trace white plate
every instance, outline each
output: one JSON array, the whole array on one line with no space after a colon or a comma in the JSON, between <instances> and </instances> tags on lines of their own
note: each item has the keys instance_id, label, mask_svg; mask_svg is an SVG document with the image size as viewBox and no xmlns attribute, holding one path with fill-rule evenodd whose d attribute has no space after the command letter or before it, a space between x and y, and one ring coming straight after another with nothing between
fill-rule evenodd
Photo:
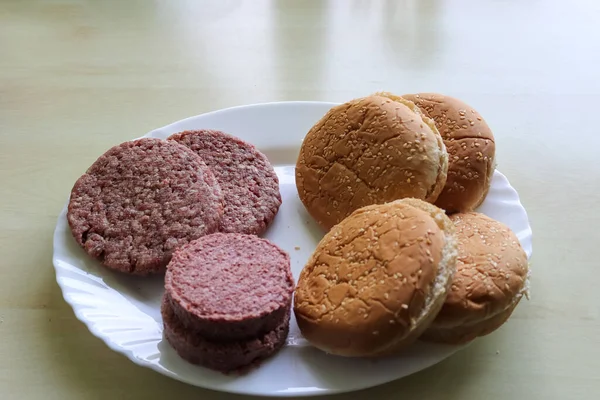
<instances>
[{"instance_id":1,"label":"white plate","mask_svg":"<svg viewBox=\"0 0 600 400\"><path fill-rule=\"evenodd\" d=\"M299 333L296 322L292 319L287 345L274 357L246 376L228 377L203 368L191 365L180 359L163 339L159 303L163 290L162 278L134 278L111 272L89 258L70 236L64 208L59 217L54 236L54 252L53 259L57 279L65 299L73 308L77 317L86 324L92 333L105 341L110 348L123 354L136 363L178 380L202 387L229 392L264 395L311 395L358 390L391 381L409 375L439 362L457 351L459 347L418 343L397 357L374 361L345 359L327 355L310 347ZM265 235L290 254L293 272L296 278L322 234L307 214L298 198L294 182L294 165L302 139L311 126L332 107L334 103L304 102L287 102L246 106L227 109L186 119L153 131L144 136L164 138L173 133L188 129L210 128L223 130L255 144L266 154L275 166L280 182L283 203L273 224ZM507 224L514 230L529 257L532 251L531 232L526 213L520 202L517 193L502 174L495 171L490 192L480 211ZM98 149L99 156L106 149Z\"/></svg>"}]
</instances>

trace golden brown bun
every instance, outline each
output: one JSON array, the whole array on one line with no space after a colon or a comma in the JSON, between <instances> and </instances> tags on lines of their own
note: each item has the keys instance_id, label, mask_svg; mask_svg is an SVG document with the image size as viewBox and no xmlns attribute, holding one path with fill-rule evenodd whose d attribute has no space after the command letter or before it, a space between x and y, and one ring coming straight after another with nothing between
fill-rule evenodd
<instances>
[{"instance_id":1,"label":"golden brown bun","mask_svg":"<svg viewBox=\"0 0 600 400\"><path fill-rule=\"evenodd\" d=\"M357 209L367 205L384 203L402 198L412 197L434 202L445 185L447 166L447 153L442 140L432 120L424 116L414 104L406 100L393 101L385 97L371 96L354 100L332 108L308 133L303 142L296 166L296 183L300 199L308 211L323 228L328 229L341 221Z\"/></svg>"},{"instance_id":2,"label":"golden brown bun","mask_svg":"<svg viewBox=\"0 0 600 400\"><path fill-rule=\"evenodd\" d=\"M392 354L415 341L436 315L443 303L455 270L456 248L452 223L441 209L417 199L402 199L387 204L367 206L356 211L326 234L300 274L294 297L294 313L303 336L316 347L332 354L351 357L369 357Z\"/></svg>"},{"instance_id":3,"label":"golden brown bun","mask_svg":"<svg viewBox=\"0 0 600 400\"><path fill-rule=\"evenodd\" d=\"M405 94L403 97L412 101L428 116L434 119L437 127L444 140L449 156L448 174L446 184L435 204L450 213L457 212L471 211L481 204L488 192L495 167L495 145L493 133L479 113L463 102L451 97L433 93Z\"/></svg>"},{"instance_id":4,"label":"golden brown bun","mask_svg":"<svg viewBox=\"0 0 600 400\"><path fill-rule=\"evenodd\" d=\"M515 301L514 305L510 306L507 310L501 312L487 319L467 325L461 325L451 328L438 327L430 325L420 339L427 341L451 344L465 344L477 338L491 333L499 328L509 319L520 300L520 298Z\"/></svg>"},{"instance_id":5,"label":"golden brown bun","mask_svg":"<svg viewBox=\"0 0 600 400\"><path fill-rule=\"evenodd\" d=\"M506 321L523 295L527 293L529 268L527 257L516 236L507 226L480 213L470 212L454 214L449 217L455 225L458 244L458 253L457 270L444 305L432 324L424 334L423 339L453 343L461 343L492 332Z\"/></svg>"}]
</instances>

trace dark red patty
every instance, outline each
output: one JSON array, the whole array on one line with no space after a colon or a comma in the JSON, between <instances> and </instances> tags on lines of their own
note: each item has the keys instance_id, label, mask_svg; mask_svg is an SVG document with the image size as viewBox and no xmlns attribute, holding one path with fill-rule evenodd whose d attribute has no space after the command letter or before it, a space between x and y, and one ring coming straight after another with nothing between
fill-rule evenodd
<instances>
[{"instance_id":1,"label":"dark red patty","mask_svg":"<svg viewBox=\"0 0 600 400\"><path fill-rule=\"evenodd\" d=\"M266 156L254 146L235 137L220 131L212 130L199 130L195 131L187 131L170 136L169 139L185 145L197 153L212 170L222 189L224 196L224 213L219 230L226 233L241 233L258 235L264 232L275 217L281 204L281 198L278 178Z\"/></svg>"},{"instance_id":2,"label":"dark red patty","mask_svg":"<svg viewBox=\"0 0 600 400\"><path fill-rule=\"evenodd\" d=\"M288 254L269 241L253 235L217 233L203 237L177 249L167 269L165 280L166 295L170 302L175 313L184 325L210 339L219 340L231 340L251 338L272 330L280 323L282 317L290 309L294 283Z\"/></svg>"},{"instance_id":3,"label":"dark red patty","mask_svg":"<svg viewBox=\"0 0 600 400\"><path fill-rule=\"evenodd\" d=\"M290 309L283 315L273 330L257 337L239 341L209 341L193 331L187 330L174 313L168 301L164 297L161 307L164 328L164 336L181 357L191 363L200 365L226 373L237 371L256 365L261 361L275 354L285 343L289 330Z\"/></svg>"},{"instance_id":4,"label":"dark red patty","mask_svg":"<svg viewBox=\"0 0 600 400\"><path fill-rule=\"evenodd\" d=\"M164 271L175 248L216 230L223 211L221 190L213 175L197 154L176 142L148 138L144 138L115 146L102 155L77 181L72 189L67 216L73 236L88 254L98 259L107 267L123 272L142 275Z\"/></svg>"}]
</instances>

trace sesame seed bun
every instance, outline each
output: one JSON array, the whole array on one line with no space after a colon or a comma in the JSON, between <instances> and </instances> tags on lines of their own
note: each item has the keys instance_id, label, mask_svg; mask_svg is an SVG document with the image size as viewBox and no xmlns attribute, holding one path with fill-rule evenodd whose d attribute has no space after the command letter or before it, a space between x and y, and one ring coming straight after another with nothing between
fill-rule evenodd
<instances>
[{"instance_id":1,"label":"sesame seed bun","mask_svg":"<svg viewBox=\"0 0 600 400\"><path fill-rule=\"evenodd\" d=\"M452 223L441 209L417 199L402 199L387 204L367 206L356 211L326 234L301 272L294 297L294 311L301 333L312 345L326 352L346 357L372 357L393 354L415 341L436 315L443 303L455 270L456 248Z\"/></svg>"},{"instance_id":2,"label":"sesame seed bun","mask_svg":"<svg viewBox=\"0 0 600 400\"><path fill-rule=\"evenodd\" d=\"M308 211L323 228L328 229L340 222L354 211L364 206L383 203L403 198L416 198L434 203L444 186L448 166L447 153L441 137L432 120L422 114L413 103L401 98L395 100L382 96L370 96L356 99L332 108L307 134L301 147L296 167L296 183L300 199Z\"/></svg>"},{"instance_id":3,"label":"sesame seed bun","mask_svg":"<svg viewBox=\"0 0 600 400\"><path fill-rule=\"evenodd\" d=\"M414 102L424 114L433 119L444 140L449 156L448 176L444 189L434 204L450 212L461 212L473 210L482 203L488 192L495 167L495 145L493 133L485 121L478 112L464 102L451 97L433 93L405 94L401 96Z\"/></svg>"},{"instance_id":4,"label":"sesame seed bun","mask_svg":"<svg viewBox=\"0 0 600 400\"><path fill-rule=\"evenodd\" d=\"M463 343L492 332L501 326L508 319L523 296L527 294L529 269L527 257L516 236L507 226L480 213L471 212L454 214L450 218L455 225L458 244L458 253L457 270L452 282L451 288L441 310L433 322L423 335L423 339L448 343Z\"/></svg>"}]
</instances>

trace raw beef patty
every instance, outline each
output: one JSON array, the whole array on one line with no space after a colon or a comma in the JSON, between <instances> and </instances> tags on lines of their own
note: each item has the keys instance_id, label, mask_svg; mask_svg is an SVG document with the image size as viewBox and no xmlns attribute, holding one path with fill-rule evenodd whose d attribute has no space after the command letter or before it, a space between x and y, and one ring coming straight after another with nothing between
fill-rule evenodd
<instances>
[{"instance_id":1,"label":"raw beef patty","mask_svg":"<svg viewBox=\"0 0 600 400\"><path fill-rule=\"evenodd\" d=\"M186 327L211 340L239 340L254 338L272 330L279 326L283 317L290 309L294 283L288 254L269 241L253 235L215 233L196 240L176 250L167 268L165 279L166 296L172 307L174 312Z\"/></svg>"},{"instance_id":2,"label":"raw beef patty","mask_svg":"<svg viewBox=\"0 0 600 400\"><path fill-rule=\"evenodd\" d=\"M212 170L223 191L225 211L221 221L219 231L227 233L241 233L258 235L264 232L276 215L281 204L281 198L278 178L266 156L258 150L255 146L223 132L214 130L187 131L172 135L169 139L185 145L197 153Z\"/></svg>"},{"instance_id":3,"label":"raw beef patty","mask_svg":"<svg viewBox=\"0 0 600 400\"><path fill-rule=\"evenodd\" d=\"M108 150L77 181L72 190L68 208L67 218L74 238L88 253L110 268L122 272L142 275L163 272L175 248L217 230L223 210L221 191L215 177L197 154L175 142L149 138L122 143Z\"/></svg>"},{"instance_id":4,"label":"raw beef patty","mask_svg":"<svg viewBox=\"0 0 600 400\"><path fill-rule=\"evenodd\" d=\"M208 340L195 332L187 329L173 312L169 302L165 296L162 303L161 310L164 326L164 336L170 344L182 358L193 364L198 364L225 373L237 371L249 367L255 366L261 361L276 353L285 343L289 329L290 309L286 310L273 330L253 338L237 341L214 341Z\"/></svg>"}]
</instances>

